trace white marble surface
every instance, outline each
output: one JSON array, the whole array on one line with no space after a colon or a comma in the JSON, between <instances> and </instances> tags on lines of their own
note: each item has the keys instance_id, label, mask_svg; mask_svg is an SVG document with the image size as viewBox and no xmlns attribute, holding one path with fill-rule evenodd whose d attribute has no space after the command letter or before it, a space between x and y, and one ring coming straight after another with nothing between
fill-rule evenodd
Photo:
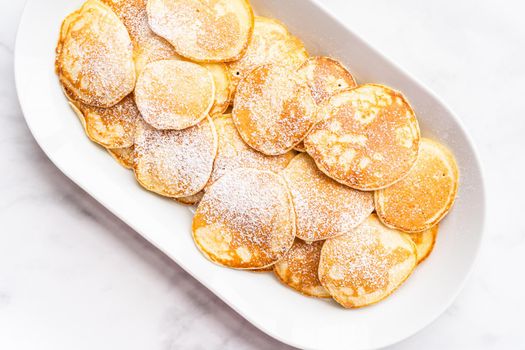
<instances>
[{"instance_id":1,"label":"white marble surface","mask_svg":"<svg viewBox=\"0 0 525 350\"><path fill-rule=\"evenodd\" d=\"M16 98L13 75L13 51L17 24L23 7L22 0L0 0L0 267L0 350L61 349L288 349L254 328L61 174L38 148L25 124ZM451 308L429 327L393 348L398 349L525 349L525 225L522 218L524 190L525 152L525 4L520 0L455 0L429 1L407 0L390 1L322 0L358 33L439 94L463 120L479 149L484 167L489 200L486 236L477 265L465 288Z\"/></svg>"}]
</instances>

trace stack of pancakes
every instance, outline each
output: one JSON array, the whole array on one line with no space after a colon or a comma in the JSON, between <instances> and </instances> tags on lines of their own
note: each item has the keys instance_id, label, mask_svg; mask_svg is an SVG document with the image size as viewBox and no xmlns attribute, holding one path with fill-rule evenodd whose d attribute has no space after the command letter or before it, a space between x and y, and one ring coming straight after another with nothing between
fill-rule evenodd
<instances>
[{"instance_id":1,"label":"stack of pancakes","mask_svg":"<svg viewBox=\"0 0 525 350\"><path fill-rule=\"evenodd\" d=\"M279 21L254 15L248 0L90 0L63 21L56 52L56 71L65 94L91 140L108 150L119 163L133 171L137 180L145 189L190 205L198 204L192 226L194 243L207 259L226 267L256 271L273 271L280 281L303 294L321 298L332 298L344 307L353 308L379 302L398 288L433 250L439 223L452 207L457 192L459 173L454 157L443 144L421 137L416 114L403 94L385 85L357 82L345 66L331 57L310 57L301 41Z\"/></svg>"}]
</instances>

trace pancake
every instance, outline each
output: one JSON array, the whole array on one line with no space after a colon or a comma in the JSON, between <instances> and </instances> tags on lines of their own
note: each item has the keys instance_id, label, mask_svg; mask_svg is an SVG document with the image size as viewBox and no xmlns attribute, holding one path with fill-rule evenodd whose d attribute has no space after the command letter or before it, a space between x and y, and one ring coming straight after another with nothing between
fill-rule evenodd
<instances>
[{"instance_id":1,"label":"pancake","mask_svg":"<svg viewBox=\"0 0 525 350\"><path fill-rule=\"evenodd\" d=\"M353 188L361 190L377 190L390 186L405 176L416 161L420 138L419 127L414 112L402 94L385 86L372 84L367 84L356 88L342 91L334 95L320 107L318 114L318 122L304 140L306 150L312 157L323 172L334 179Z\"/></svg>"},{"instance_id":2,"label":"pancake","mask_svg":"<svg viewBox=\"0 0 525 350\"><path fill-rule=\"evenodd\" d=\"M150 27L156 33L170 42L180 55L198 62L223 62L236 60L241 57L248 45L253 29L253 12L247 0L205 0L201 1L191 0L148 0L147 8Z\"/></svg>"},{"instance_id":3,"label":"pancake","mask_svg":"<svg viewBox=\"0 0 525 350\"><path fill-rule=\"evenodd\" d=\"M390 187L375 193L375 202L378 215L385 225L407 232L419 232L427 230L439 223L448 212L454 203L457 192L459 177L459 171L453 155L443 146L429 139L424 138L421 143L419 155L415 164L406 177L397 183Z\"/></svg>"},{"instance_id":4,"label":"pancake","mask_svg":"<svg viewBox=\"0 0 525 350\"><path fill-rule=\"evenodd\" d=\"M322 298L329 298L330 294L327 291L321 284L318 277L318 269L321 250L324 242L320 241L309 244L299 239L295 239L294 243L291 249L287 252L285 256L274 265L274 271L279 280L286 285L305 295Z\"/></svg>"},{"instance_id":5,"label":"pancake","mask_svg":"<svg viewBox=\"0 0 525 350\"><path fill-rule=\"evenodd\" d=\"M132 146L137 120L140 120L140 114L136 106L132 95L129 95L115 105L108 108L96 107L85 104L74 99L70 91L63 87L64 93L68 99L71 107L81 121L86 133L90 140L106 148L123 148Z\"/></svg>"},{"instance_id":6,"label":"pancake","mask_svg":"<svg viewBox=\"0 0 525 350\"><path fill-rule=\"evenodd\" d=\"M255 18L253 34L247 49L243 56L238 60L228 64L231 75L232 83L235 89L239 81L254 69L260 66L270 64L276 64L289 65L293 68L299 67L308 57L307 52L303 44L298 38L294 37L282 23L276 20L264 17L256 16Z\"/></svg>"},{"instance_id":7,"label":"pancake","mask_svg":"<svg viewBox=\"0 0 525 350\"><path fill-rule=\"evenodd\" d=\"M208 188L195 213L193 221L193 237L197 246L206 257L212 261L223 266L242 269L258 269L270 266L282 258L292 245L295 233L295 227L293 207L289 192L283 179L273 172L244 168L228 172Z\"/></svg>"},{"instance_id":8,"label":"pancake","mask_svg":"<svg viewBox=\"0 0 525 350\"><path fill-rule=\"evenodd\" d=\"M304 78L288 67L277 65L267 65L256 68L245 77L238 85L234 101L232 116L240 135L249 146L267 155L277 155L286 153L301 141L313 126L316 116L316 106L309 88Z\"/></svg>"},{"instance_id":9,"label":"pancake","mask_svg":"<svg viewBox=\"0 0 525 350\"><path fill-rule=\"evenodd\" d=\"M120 164L124 167L128 169L133 169L134 159L134 148L135 147L131 146L130 147L120 148L108 148L107 150L110 155Z\"/></svg>"},{"instance_id":10,"label":"pancake","mask_svg":"<svg viewBox=\"0 0 525 350\"><path fill-rule=\"evenodd\" d=\"M137 81L135 92L135 101L145 121L157 129L168 130L181 130L196 125L206 117L214 102L215 91L213 77L207 68L195 63L177 60L164 60L151 63L144 68Z\"/></svg>"},{"instance_id":11,"label":"pancake","mask_svg":"<svg viewBox=\"0 0 525 350\"><path fill-rule=\"evenodd\" d=\"M343 185L324 175L316 166L312 158L305 153L301 153L295 157L281 174L285 178L291 193L296 215L296 236L306 241L316 241L338 236L357 226L367 218L374 211L373 194L369 192L362 192Z\"/></svg>"},{"instance_id":12,"label":"pancake","mask_svg":"<svg viewBox=\"0 0 525 350\"><path fill-rule=\"evenodd\" d=\"M186 197L176 198L176 202L177 201L180 203L187 205L195 205L199 203L202 199L204 195L204 191L201 191L197 193L197 194Z\"/></svg>"},{"instance_id":13,"label":"pancake","mask_svg":"<svg viewBox=\"0 0 525 350\"><path fill-rule=\"evenodd\" d=\"M356 87L357 85L353 76L340 62L329 57L319 56L309 58L299 67L299 73L304 74L311 90L316 104L320 105L337 92L342 90L349 89Z\"/></svg>"},{"instance_id":14,"label":"pancake","mask_svg":"<svg viewBox=\"0 0 525 350\"><path fill-rule=\"evenodd\" d=\"M438 231L438 224L430 229L422 232L407 234L415 244L417 249L417 263L419 264L428 257L433 249L437 235Z\"/></svg>"},{"instance_id":15,"label":"pancake","mask_svg":"<svg viewBox=\"0 0 525 350\"><path fill-rule=\"evenodd\" d=\"M347 308L361 307L375 303L387 297L407 279L415 267L417 262L416 246L407 235L401 232L387 228L379 221L376 215L371 215L366 221L356 228L341 236L327 240L322 248L319 266L319 278L322 284L339 304Z\"/></svg>"},{"instance_id":16,"label":"pancake","mask_svg":"<svg viewBox=\"0 0 525 350\"><path fill-rule=\"evenodd\" d=\"M150 29L147 15L146 6L147 0L100 0L112 9L122 22L128 31L133 47L137 77L147 63L161 60L170 59L178 57L174 47L161 37L157 35Z\"/></svg>"},{"instance_id":17,"label":"pancake","mask_svg":"<svg viewBox=\"0 0 525 350\"><path fill-rule=\"evenodd\" d=\"M276 156L271 156L265 155L251 148L243 141L238 132L230 115L217 116L213 119L218 137L218 149L214 164L213 171L207 186L208 187L227 172L240 168L249 168L279 172L286 167L295 154L294 152L288 152L282 155Z\"/></svg>"},{"instance_id":18,"label":"pancake","mask_svg":"<svg viewBox=\"0 0 525 350\"><path fill-rule=\"evenodd\" d=\"M337 92L357 86L354 78L350 72L339 62L331 58L322 56L318 56L307 59L299 68L299 73L305 75L308 84L311 90L313 98L318 106L326 102L326 100ZM306 151L303 141L295 146L295 150L302 152Z\"/></svg>"},{"instance_id":19,"label":"pancake","mask_svg":"<svg viewBox=\"0 0 525 350\"><path fill-rule=\"evenodd\" d=\"M213 106L209 112L210 116L219 115L226 111L232 101L232 97L233 89L230 78L228 69L225 64L221 63L214 63L210 64L203 64L209 70L212 75L214 81L215 89L215 93Z\"/></svg>"},{"instance_id":20,"label":"pancake","mask_svg":"<svg viewBox=\"0 0 525 350\"><path fill-rule=\"evenodd\" d=\"M63 22L56 50L55 69L61 83L70 93L73 100L89 105L99 107L112 107L133 91L136 79L132 45L128 32L123 24L110 8L97 0L87 0L81 8L68 16Z\"/></svg>"},{"instance_id":21,"label":"pancake","mask_svg":"<svg viewBox=\"0 0 525 350\"><path fill-rule=\"evenodd\" d=\"M213 123L210 118L206 118L196 126L182 130L156 130L144 122L138 124L135 140L135 151L134 170L137 181L146 189L164 196L178 198L195 195L203 189L210 177L217 148L217 137Z\"/></svg>"}]
</instances>

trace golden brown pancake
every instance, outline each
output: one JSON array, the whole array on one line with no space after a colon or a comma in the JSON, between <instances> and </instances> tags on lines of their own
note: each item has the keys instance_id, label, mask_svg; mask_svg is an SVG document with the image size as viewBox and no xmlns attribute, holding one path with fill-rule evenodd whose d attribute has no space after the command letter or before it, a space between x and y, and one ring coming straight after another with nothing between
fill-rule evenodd
<instances>
[{"instance_id":1,"label":"golden brown pancake","mask_svg":"<svg viewBox=\"0 0 525 350\"><path fill-rule=\"evenodd\" d=\"M283 257L292 245L295 233L295 227L293 207L289 192L283 179L273 172L246 168L242 168L227 173L208 188L196 211L193 221L193 237L197 246L206 257L216 263L227 267L245 269L259 269L272 265Z\"/></svg>"},{"instance_id":2,"label":"golden brown pancake","mask_svg":"<svg viewBox=\"0 0 525 350\"><path fill-rule=\"evenodd\" d=\"M238 85L234 101L232 116L239 133L245 142L253 148L267 155L277 155L286 153L301 141L312 127L316 117L316 106L309 88L304 78L288 67L277 65L267 65L256 68L245 77Z\"/></svg>"},{"instance_id":3,"label":"golden brown pancake","mask_svg":"<svg viewBox=\"0 0 525 350\"><path fill-rule=\"evenodd\" d=\"M459 179L459 171L453 155L443 146L429 139L423 138L421 144L418 158L415 164L406 177L391 187L375 192L375 202L378 215L385 225L407 232L420 232L428 229L438 224L448 212L452 206L456 197Z\"/></svg>"},{"instance_id":4,"label":"golden brown pancake","mask_svg":"<svg viewBox=\"0 0 525 350\"><path fill-rule=\"evenodd\" d=\"M203 189L210 177L217 148L217 137L213 123L209 117L195 126L182 130L157 130L143 122L138 124L135 140L135 149L134 170L137 181L145 188L164 196L178 198L195 195Z\"/></svg>"},{"instance_id":5,"label":"golden brown pancake","mask_svg":"<svg viewBox=\"0 0 525 350\"><path fill-rule=\"evenodd\" d=\"M350 90L341 91L330 98L327 103L321 106L318 113L318 122L304 140L305 148L323 172L334 179L353 188L363 190L376 190L390 186L406 175L416 160L419 147L420 136L418 123L412 109L402 94L385 86L373 84L366 84Z\"/></svg>"},{"instance_id":6,"label":"golden brown pancake","mask_svg":"<svg viewBox=\"0 0 525 350\"><path fill-rule=\"evenodd\" d=\"M107 150L114 159L120 164L124 167L128 169L133 169L134 159L134 148L135 147L131 146L130 147L118 148L108 148Z\"/></svg>"},{"instance_id":7,"label":"golden brown pancake","mask_svg":"<svg viewBox=\"0 0 525 350\"><path fill-rule=\"evenodd\" d=\"M356 87L357 85L351 73L338 61L329 57L321 56L309 57L300 67L299 70L299 74L304 74L314 97L315 102L319 105L323 103L334 94L339 91Z\"/></svg>"},{"instance_id":8,"label":"golden brown pancake","mask_svg":"<svg viewBox=\"0 0 525 350\"><path fill-rule=\"evenodd\" d=\"M279 280L286 285L305 295L322 298L329 298L330 294L327 291L321 284L318 277L318 272L319 262L323 241L314 242L309 244L299 239L295 239L294 243L291 249L287 252L285 256L274 265L274 271Z\"/></svg>"},{"instance_id":9,"label":"golden brown pancake","mask_svg":"<svg viewBox=\"0 0 525 350\"><path fill-rule=\"evenodd\" d=\"M170 42L180 55L198 62L224 62L236 60L243 54L247 47L253 30L253 14L250 4L245 0L149 0L147 6L149 24L153 31Z\"/></svg>"},{"instance_id":10,"label":"golden brown pancake","mask_svg":"<svg viewBox=\"0 0 525 350\"><path fill-rule=\"evenodd\" d=\"M373 194L369 192L363 192L350 188L335 181L328 177L319 170L310 156L302 152L295 157L281 174L285 178L291 193L296 215L296 236L306 241L317 241L341 235L363 222L374 211Z\"/></svg>"},{"instance_id":11,"label":"golden brown pancake","mask_svg":"<svg viewBox=\"0 0 525 350\"><path fill-rule=\"evenodd\" d=\"M94 142L106 148L123 148L132 146L137 120L140 120L140 114L136 106L132 95L129 95L115 105L108 108L96 107L88 105L73 99L72 93L63 86L64 93L68 99L71 107L80 119L88 137Z\"/></svg>"},{"instance_id":12,"label":"golden brown pancake","mask_svg":"<svg viewBox=\"0 0 525 350\"><path fill-rule=\"evenodd\" d=\"M207 68L195 63L177 60L164 60L147 64L138 78L135 93L135 101L145 121L157 129L168 130L181 130L196 125L207 116L214 102L215 91L213 77Z\"/></svg>"},{"instance_id":13,"label":"golden brown pancake","mask_svg":"<svg viewBox=\"0 0 525 350\"><path fill-rule=\"evenodd\" d=\"M253 34L247 49L243 56L240 59L228 64L234 89L240 80L244 78L247 74L257 67L269 64L274 64L289 65L293 68L299 67L308 57L307 52L302 42L290 33L286 27L280 22L274 19L257 16L255 18Z\"/></svg>"},{"instance_id":14,"label":"golden brown pancake","mask_svg":"<svg viewBox=\"0 0 525 350\"><path fill-rule=\"evenodd\" d=\"M407 234L415 244L417 249L417 260L418 264L425 260L429 256L433 249L437 235L438 231L438 224L430 229L422 232L413 233Z\"/></svg>"},{"instance_id":15,"label":"golden brown pancake","mask_svg":"<svg viewBox=\"0 0 525 350\"><path fill-rule=\"evenodd\" d=\"M380 222L376 215L371 215L364 223L344 235L329 239L324 243L321 253L319 268L319 278L322 284L339 304L347 308L361 307L375 303L387 297L405 281L415 268L417 261L416 246L407 235L399 231L389 229Z\"/></svg>"},{"instance_id":16,"label":"golden brown pancake","mask_svg":"<svg viewBox=\"0 0 525 350\"><path fill-rule=\"evenodd\" d=\"M269 156L261 153L248 146L242 139L239 134L230 115L217 116L213 119L218 137L218 148L217 155L215 159L213 171L207 186L208 187L227 172L240 168L249 168L279 172L286 167L295 154L294 152L288 152L282 155L276 156Z\"/></svg>"},{"instance_id":17,"label":"golden brown pancake","mask_svg":"<svg viewBox=\"0 0 525 350\"><path fill-rule=\"evenodd\" d=\"M99 107L112 107L133 91L136 79L132 45L128 32L123 24L110 8L97 0L88 0L81 8L68 16L63 22L56 50L56 58L55 65L57 74L63 86L71 93L72 99L88 105Z\"/></svg>"}]
</instances>

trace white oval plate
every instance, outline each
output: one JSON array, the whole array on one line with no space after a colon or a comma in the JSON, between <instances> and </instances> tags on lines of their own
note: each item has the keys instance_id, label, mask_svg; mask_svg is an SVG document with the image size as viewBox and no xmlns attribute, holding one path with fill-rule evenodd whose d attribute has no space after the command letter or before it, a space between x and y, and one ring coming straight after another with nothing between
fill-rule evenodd
<instances>
[{"instance_id":1,"label":"white oval plate","mask_svg":"<svg viewBox=\"0 0 525 350\"><path fill-rule=\"evenodd\" d=\"M434 251L401 288L386 300L375 305L355 310L345 310L333 302L304 297L283 286L269 274L256 274L222 268L208 262L194 246L190 233L192 215L188 208L142 190L136 183L131 172L122 168L102 149L88 140L78 120L67 104L54 73L54 51L62 18L81 5L81 0L29 0L23 14L17 38L15 68L18 95L28 125L40 146L61 171L167 255L249 321L266 333L288 344L309 349L372 349L395 343L417 332L436 318L450 305L465 281L475 259L482 236L485 199L480 165L471 141L458 119L428 90L356 36L313 0L252 0L256 13L280 19L303 40L312 54L334 56L346 64L361 82L385 83L404 92L416 110L424 136L436 138L450 147L456 156L461 170L461 181L458 198L450 215L443 221Z\"/></svg>"}]
</instances>

